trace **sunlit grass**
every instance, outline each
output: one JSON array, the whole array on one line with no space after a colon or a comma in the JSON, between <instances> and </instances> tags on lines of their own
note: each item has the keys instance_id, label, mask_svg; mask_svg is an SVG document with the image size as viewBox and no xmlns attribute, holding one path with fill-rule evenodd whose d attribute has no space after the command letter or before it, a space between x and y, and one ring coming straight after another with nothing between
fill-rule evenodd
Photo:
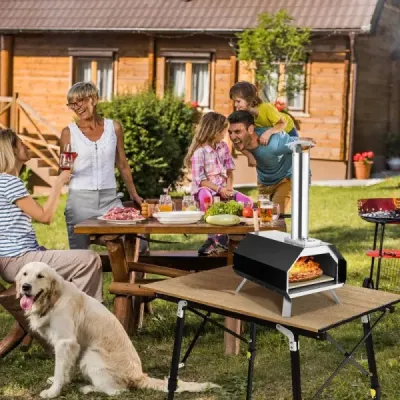
<instances>
[{"instance_id":1,"label":"sunlit grass","mask_svg":"<svg viewBox=\"0 0 400 400\"><path fill-rule=\"evenodd\" d=\"M365 251L371 247L374 226L358 218L357 200L361 198L378 197L400 197L400 177L372 187L331 188L327 187L312 187L310 207L310 236L335 244L348 262L348 283L360 286L369 269L370 261L365 255ZM245 399L247 361L243 345L240 356L225 357L223 353L223 333L213 326L209 325L180 376L184 380L213 381L222 386L221 390L203 394L180 394L175 397L181 399L224 399ZM253 400L282 400L291 399L290 361L287 340L277 332L260 328L258 335L258 350L256 361ZM168 377L174 333L176 305L157 300L153 306L155 314L146 318L144 328L132 339L139 352L145 369L154 377ZM0 362L0 399L34 399L46 386L46 378L52 374L53 360L47 358L39 348L35 347L27 354L15 351ZM398 334L400 323L400 312L388 316L374 331L375 347L379 376L383 390L383 399L396 400L400 399L400 338ZM308 400L343 358L330 343L301 338L301 351L303 397ZM354 366L347 366L334 381L332 386L323 393L321 400L359 400L369 398L369 382ZM67 249L66 229L63 217L64 198L58 210L56 219L51 227L35 225L40 243L49 248ZM333 336L349 350L362 334L361 322L357 321L332 331ZM160 248L197 248L204 238L200 235L186 237L182 235L159 235L160 239L181 242L177 244L153 246ZM400 249L400 225L387 227L385 247ZM165 393L138 391L134 395L127 393L116 398L122 399L165 399ZM186 325L184 347L188 343L199 322L198 318L189 314ZM83 398L77 390L77 380L63 391L63 399L73 400ZM4 335L13 321L4 313L0 313L0 335ZM367 366L365 351L362 347L356 354L356 358L363 366ZM99 399L104 397L97 395L87 395L86 399ZM110 280L108 273L104 283L106 291ZM112 298L108 295L106 304L111 306Z\"/></svg>"}]
</instances>

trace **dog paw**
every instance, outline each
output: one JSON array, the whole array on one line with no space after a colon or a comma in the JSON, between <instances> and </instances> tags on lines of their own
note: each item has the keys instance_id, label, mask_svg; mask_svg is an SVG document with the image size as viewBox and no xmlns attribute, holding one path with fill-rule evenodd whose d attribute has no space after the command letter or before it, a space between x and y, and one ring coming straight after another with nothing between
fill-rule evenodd
<instances>
[{"instance_id":1,"label":"dog paw","mask_svg":"<svg viewBox=\"0 0 400 400\"><path fill-rule=\"evenodd\" d=\"M87 394L95 391L95 387L91 385L86 385L79 388L80 393L85 394Z\"/></svg>"},{"instance_id":2,"label":"dog paw","mask_svg":"<svg viewBox=\"0 0 400 400\"><path fill-rule=\"evenodd\" d=\"M51 399L56 397L59 396L60 392L61 391L57 388L50 387L49 389L45 390L44 390L40 393L40 397L46 399Z\"/></svg>"},{"instance_id":3,"label":"dog paw","mask_svg":"<svg viewBox=\"0 0 400 400\"><path fill-rule=\"evenodd\" d=\"M52 385L54 382L54 376L52 376L48 378L46 382L48 382L46 383Z\"/></svg>"}]
</instances>

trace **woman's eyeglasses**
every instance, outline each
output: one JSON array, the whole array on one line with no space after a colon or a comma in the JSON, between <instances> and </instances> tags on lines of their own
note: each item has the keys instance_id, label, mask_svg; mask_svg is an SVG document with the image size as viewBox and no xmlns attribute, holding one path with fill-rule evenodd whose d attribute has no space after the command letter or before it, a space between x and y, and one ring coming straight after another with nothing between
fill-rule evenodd
<instances>
[{"instance_id":1,"label":"woman's eyeglasses","mask_svg":"<svg viewBox=\"0 0 400 400\"><path fill-rule=\"evenodd\" d=\"M90 97L88 96L81 98L76 100L75 102L71 102L66 104L68 108L73 109L75 109L81 107L83 105L84 101Z\"/></svg>"}]
</instances>

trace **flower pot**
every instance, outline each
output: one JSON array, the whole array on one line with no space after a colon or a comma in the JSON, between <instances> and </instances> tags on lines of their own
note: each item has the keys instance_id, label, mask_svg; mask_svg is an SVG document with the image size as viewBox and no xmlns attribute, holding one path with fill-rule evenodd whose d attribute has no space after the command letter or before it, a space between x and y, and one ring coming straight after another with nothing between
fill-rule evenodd
<instances>
[{"instance_id":1,"label":"flower pot","mask_svg":"<svg viewBox=\"0 0 400 400\"><path fill-rule=\"evenodd\" d=\"M356 179L369 179L373 162L370 162L366 163L362 161L357 161L353 162L355 170L355 175Z\"/></svg>"},{"instance_id":2,"label":"flower pot","mask_svg":"<svg viewBox=\"0 0 400 400\"><path fill-rule=\"evenodd\" d=\"M400 171L400 157L392 157L388 159L387 162L389 166L390 170L395 171Z\"/></svg>"}]
</instances>

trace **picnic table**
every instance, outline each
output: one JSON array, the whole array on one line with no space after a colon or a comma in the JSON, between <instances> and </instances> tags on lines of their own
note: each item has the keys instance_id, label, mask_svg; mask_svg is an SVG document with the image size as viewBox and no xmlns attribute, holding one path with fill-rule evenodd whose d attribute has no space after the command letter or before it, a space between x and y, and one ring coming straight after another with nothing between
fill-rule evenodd
<instances>
[{"instance_id":1,"label":"picnic table","mask_svg":"<svg viewBox=\"0 0 400 400\"><path fill-rule=\"evenodd\" d=\"M149 266L139 262L139 240L137 235L150 234L227 234L229 238L228 244L227 265L233 264L233 252L235 247L244 235L254 231L254 226L242 224L234 226L217 226L208 224L203 221L191 225L169 224L162 224L153 218L140 222L129 224L113 223L91 217L75 226L75 234L87 234L101 239L107 247L113 278L113 288L118 287L119 291L114 290L115 297L114 302L114 313L127 331L133 320L137 321L141 317L137 316L140 311L136 308L140 305L137 301L132 302L132 298L137 292L134 285L137 271L143 271ZM239 339L225 332L225 354L239 354ZM233 332L240 333L240 320L226 318L225 326ZM284 220L279 220L268 226L260 227L260 230L285 230L286 226ZM213 257L207 256L202 258L206 264L212 261ZM146 270L157 273L157 269L151 269ZM183 271L182 275L187 274Z\"/></svg>"}]
</instances>

